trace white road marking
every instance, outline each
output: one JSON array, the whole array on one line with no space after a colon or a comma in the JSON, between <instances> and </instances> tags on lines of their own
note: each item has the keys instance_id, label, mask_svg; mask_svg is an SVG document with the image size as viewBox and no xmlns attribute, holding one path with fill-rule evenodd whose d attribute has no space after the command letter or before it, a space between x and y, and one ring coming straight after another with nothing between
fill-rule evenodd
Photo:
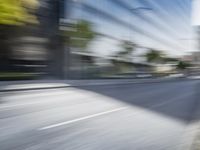
<instances>
[{"instance_id":1,"label":"white road marking","mask_svg":"<svg viewBox=\"0 0 200 150\"><path fill-rule=\"evenodd\" d=\"M40 128L37 130L46 130L52 128L58 127L61 126L66 125L80 121L92 118L104 115L115 112L120 111L128 108L126 107L121 107L119 108L118 108L102 112L90 115L84 117L78 118L71 120L55 124Z\"/></svg>"},{"instance_id":2,"label":"white road marking","mask_svg":"<svg viewBox=\"0 0 200 150\"><path fill-rule=\"evenodd\" d=\"M1 108L0 106L0 111L4 111L5 110L1 110L2 109L6 109L10 108L23 106L36 104L40 104L42 102L33 102L31 103L18 104L14 105L1 106Z\"/></svg>"},{"instance_id":3,"label":"white road marking","mask_svg":"<svg viewBox=\"0 0 200 150\"><path fill-rule=\"evenodd\" d=\"M28 102L20 104L15 104L0 106L0 111L3 111L12 109L16 107L23 107L31 105L42 104L52 102L52 103L58 101L57 99L46 99L41 101L39 101L39 100L35 102ZM72 96L71 94L70 97L65 93L61 94L63 95L59 94L60 97L61 95L62 97L62 99L59 99L59 102L66 101L66 97L63 96L65 95L67 95L69 100L69 98L74 98L73 94ZM59 95L52 95L53 96L58 96ZM48 96L51 98L52 98L51 96L47 95Z\"/></svg>"},{"instance_id":4,"label":"white road marking","mask_svg":"<svg viewBox=\"0 0 200 150\"><path fill-rule=\"evenodd\" d=\"M17 107L25 107L31 105L43 104L51 102L52 103L56 101L54 100L42 100L44 101L33 102L21 104L10 105L2 106L0 107L0 111L11 110L16 108ZM62 99L64 100L59 100L59 102L65 101L67 100Z\"/></svg>"},{"instance_id":5,"label":"white road marking","mask_svg":"<svg viewBox=\"0 0 200 150\"><path fill-rule=\"evenodd\" d=\"M10 105L2 106L0 107L0 111L10 110L16 107L25 107L29 105L33 105L46 103L53 102L53 100L48 100L50 101L46 100L42 100L44 101L33 102L21 104Z\"/></svg>"},{"instance_id":6,"label":"white road marking","mask_svg":"<svg viewBox=\"0 0 200 150\"><path fill-rule=\"evenodd\" d=\"M150 108L154 108L162 106L166 104L174 102L176 100L178 100L184 98L184 97L194 95L194 93L192 92L188 94L188 93L183 94L173 98L169 100L165 101L162 102L151 106Z\"/></svg>"}]
</instances>

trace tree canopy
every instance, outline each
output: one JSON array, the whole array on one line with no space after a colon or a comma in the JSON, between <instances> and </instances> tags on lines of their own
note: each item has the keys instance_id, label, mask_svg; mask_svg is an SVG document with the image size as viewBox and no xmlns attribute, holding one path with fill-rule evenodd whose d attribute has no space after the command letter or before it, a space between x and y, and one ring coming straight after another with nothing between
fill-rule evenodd
<instances>
[{"instance_id":1,"label":"tree canopy","mask_svg":"<svg viewBox=\"0 0 200 150\"><path fill-rule=\"evenodd\" d=\"M71 25L70 30L66 31L65 34L68 37L70 37L69 43L68 44L72 47L80 48L82 49L86 49L90 41L95 37L95 33L92 29L92 25L88 22L83 20L81 20L76 23L77 24L72 24L72 27Z\"/></svg>"},{"instance_id":2,"label":"tree canopy","mask_svg":"<svg viewBox=\"0 0 200 150\"><path fill-rule=\"evenodd\" d=\"M129 41L125 41L127 40L123 41L122 42L120 45L121 49L122 47L121 52L120 50L117 54L116 53L117 57L128 58L133 54L131 53L135 50L135 46L137 46L133 43Z\"/></svg>"},{"instance_id":3,"label":"tree canopy","mask_svg":"<svg viewBox=\"0 0 200 150\"><path fill-rule=\"evenodd\" d=\"M0 24L9 25L23 25L23 24L28 22L31 23L35 23L37 22L35 16L29 13L28 14L27 8L31 9L35 9L38 5L38 1L36 0L0 0Z\"/></svg>"},{"instance_id":4,"label":"tree canopy","mask_svg":"<svg viewBox=\"0 0 200 150\"><path fill-rule=\"evenodd\" d=\"M186 62L182 61L179 61L177 65L177 69L181 70L185 70L186 68L190 67L190 64Z\"/></svg>"},{"instance_id":5,"label":"tree canopy","mask_svg":"<svg viewBox=\"0 0 200 150\"><path fill-rule=\"evenodd\" d=\"M148 62L157 62L162 61L162 53L160 51L154 50L150 50L150 51L146 53L146 57Z\"/></svg>"}]
</instances>

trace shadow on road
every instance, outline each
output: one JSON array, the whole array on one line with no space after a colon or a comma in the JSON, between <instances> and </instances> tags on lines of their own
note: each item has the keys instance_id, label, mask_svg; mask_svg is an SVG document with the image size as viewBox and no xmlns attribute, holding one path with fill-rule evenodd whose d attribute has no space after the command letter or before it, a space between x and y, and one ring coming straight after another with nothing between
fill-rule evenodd
<instances>
[{"instance_id":1,"label":"shadow on road","mask_svg":"<svg viewBox=\"0 0 200 150\"><path fill-rule=\"evenodd\" d=\"M200 110L200 104L199 100L200 94L200 84L195 81L185 81L181 82L160 83L138 84L121 85L93 86L88 86L80 87L80 89L89 91L97 93L131 105L145 109L176 119L183 121L184 123L188 123L195 120L200 119L200 114L198 110Z\"/></svg>"}]
</instances>

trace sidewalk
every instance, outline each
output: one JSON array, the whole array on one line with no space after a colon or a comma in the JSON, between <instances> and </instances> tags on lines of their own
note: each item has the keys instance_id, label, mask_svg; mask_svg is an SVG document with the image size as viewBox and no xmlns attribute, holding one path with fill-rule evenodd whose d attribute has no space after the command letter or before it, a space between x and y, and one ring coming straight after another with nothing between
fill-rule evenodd
<instances>
[{"instance_id":1,"label":"sidewalk","mask_svg":"<svg viewBox=\"0 0 200 150\"><path fill-rule=\"evenodd\" d=\"M24 81L1 81L0 84L0 92L18 91L29 90L36 90L45 89L60 88L72 87L85 86L104 85L112 85L127 84L152 83L170 81L179 81L182 79L177 79L175 78L171 79L165 78L158 78L154 79L110 79L84 80L42 80Z\"/></svg>"}]
</instances>

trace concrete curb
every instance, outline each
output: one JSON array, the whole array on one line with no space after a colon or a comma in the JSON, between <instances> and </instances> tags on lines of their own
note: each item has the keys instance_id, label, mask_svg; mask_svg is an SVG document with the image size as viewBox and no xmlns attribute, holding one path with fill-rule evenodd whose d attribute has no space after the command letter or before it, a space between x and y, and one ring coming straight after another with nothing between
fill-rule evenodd
<instances>
[{"instance_id":1,"label":"concrete curb","mask_svg":"<svg viewBox=\"0 0 200 150\"><path fill-rule=\"evenodd\" d=\"M92 86L96 86L113 85L118 85L135 84L139 84L152 83L169 82L186 81L188 80L186 79L149 79L133 81L132 80L128 80L124 79L126 80L119 80L121 81L113 80L108 80L106 83L105 80L97 80L79 82L80 81L73 82L75 81L67 82L63 81L63 84L60 80L58 83L54 82L35 83L23 84L13 84L15 85L9 84L8 85L4 84L3 86L0 86L0 92L11 92L35 90L53 89L65 88L72 87Z\"/></svg>"}]
</instances>

